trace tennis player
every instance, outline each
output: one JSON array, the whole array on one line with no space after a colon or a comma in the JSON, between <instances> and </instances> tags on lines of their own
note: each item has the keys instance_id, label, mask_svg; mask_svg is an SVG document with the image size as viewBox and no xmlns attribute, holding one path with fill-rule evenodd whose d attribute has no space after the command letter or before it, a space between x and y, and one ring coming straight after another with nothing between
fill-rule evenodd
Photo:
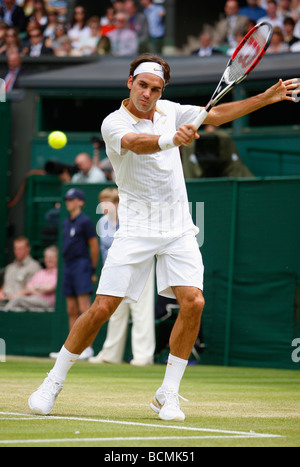
<instances>
[{"instance_id":1,"label":"tennis player","mask_svg":"<svg viewBox=\"0 0 300 467\"><path fill-rule=\"evenodd\" d=\"M90 309L77 320L60 352L55 365L39 388L29 397L29 407L37 414L47 415L52 411L55 400L62 388L68 372L83 350L91 345L103 324L109 319L123 299L129 302L136 302L140 297L156 256L157 260L157 286L159 294L177 299L180 310L170 337L170 353L163 382L157 391L150 406L162 420L184 421L185 417L179 402L179 388L191 352L198 334L204 304L203 291L203 266L201 254L195 237L198 231L190 216L188 202L179 149L182 144L188 145L200 137L192 123L199 112L201 107L180 105L160 98L170 79L170 68L166 61L159 57L146 54L136 59L131 65L127 85L130 92L129 98L122 103L121 108L108 116L102 124L102 133L106 146L107 154L114 168L120 197L119 212L120 226L102 271L96 298ZM205 122L218 126L268 105L284 100L293 100L291 96L296 86L294 80L280 81L260 95L242 101L223 104L212 109Z\"/></svg>"}]
</instances>

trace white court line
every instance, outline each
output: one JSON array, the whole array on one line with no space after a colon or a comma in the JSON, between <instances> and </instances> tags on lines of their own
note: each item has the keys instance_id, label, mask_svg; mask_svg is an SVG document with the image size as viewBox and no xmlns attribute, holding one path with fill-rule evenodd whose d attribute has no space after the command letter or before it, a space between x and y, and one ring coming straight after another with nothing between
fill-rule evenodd
<instances>
[{"instance_id":1,"label":"white court line","mask_svg":"<svg viewBox=\"0 0 300 467\"><path fill-rule=\"evenodd\" d=\"M130 422L114 420L102 419L97 419L82 417L53 416L47 416L45 417L29 414L10 412L0 412L0 416L5 415L7 420L12 418L7 418L7 416L17 417L17 420L19 420L21 416L23 420L60 420L75 421L95 423L106 423L129 426L134 426L155 428L164 429L170 429L184 431L204 432L209 433L215 433L229 435L235 435L244 437L259 438L274 438L283 437L280 435L266 434L262 433L248 432L225 430L204 428L180 426L176 425L171 425L155 424L136 422ZM162 439L160 437L156 439Z\"/></svg>"},{"instance_id":2,"label":"white court line","mask_svg":"<svg viewBox=\"0 0 300 467\"><path fill-rule=\"evenodd\" d=\"M15 440L0 440L0 445L29 444L71 443L85 442L97 442L120 441L154 441L177 440L196 440L219 439L257 439L261 436L240 435L236 435L220 436L211 435L213 436L175 436L143 437L123 437L83 438L79 438L37 439Z\"/></svg>"}]
</instances>

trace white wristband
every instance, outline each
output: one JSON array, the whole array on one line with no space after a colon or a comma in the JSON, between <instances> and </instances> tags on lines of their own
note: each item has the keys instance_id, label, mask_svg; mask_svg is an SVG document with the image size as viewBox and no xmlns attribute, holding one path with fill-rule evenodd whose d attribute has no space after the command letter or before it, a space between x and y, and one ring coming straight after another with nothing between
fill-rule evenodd
<instances>
[{"instance_id":1,"label":"white wristband","mask_svg":"<svg viewBox=\"0 0 300 467\"><path fill-rule=\"evenodd\" d=\"M158 141L158 144L162 151L163 150L168 150L173 148L177 146L174 143L174 138L176 133L169 133L161 136L160 137Z\"/></svg>"}]
</instances>

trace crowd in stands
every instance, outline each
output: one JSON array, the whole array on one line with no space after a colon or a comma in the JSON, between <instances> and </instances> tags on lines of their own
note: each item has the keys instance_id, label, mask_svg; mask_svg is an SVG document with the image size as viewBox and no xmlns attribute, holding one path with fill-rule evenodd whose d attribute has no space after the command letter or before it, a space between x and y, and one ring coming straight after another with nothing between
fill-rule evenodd
<instances>
[{"instance_id":1,"label":"crowd in stands","mask_svg":"<svg viewBox=\"0 0 300 467\"><path fill-rule=\"evenodd\" d=\"M113 0L102 16L90 16L84 6L77 2L71 11L67 0L0 0L0 55L8 55L12 52L17 52L22 56L38 57L42 55L53 55L58 57L99 55L110 54L114 56L132 56L143 52L163 53L167 11L164 5L164 0ZM292 52L300 50L300 0L247 0L247 6L239 6L243 2L236 0L226 0L220 20L217 16L214 24L205 24L197 39L197 47L192 50L188 47L178 50L178 54L192 53L201 56L208 56L217 53L229 53L243 35L258 21L268 21L274 26L274 34L269 53Z\"/></svg>"}]
</instances>

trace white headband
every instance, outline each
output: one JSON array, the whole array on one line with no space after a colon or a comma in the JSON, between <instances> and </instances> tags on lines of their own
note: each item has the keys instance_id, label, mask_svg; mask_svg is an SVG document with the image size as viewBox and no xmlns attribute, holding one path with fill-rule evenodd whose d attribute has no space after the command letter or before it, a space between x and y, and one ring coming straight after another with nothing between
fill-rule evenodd
<instances>
[{"instance_id":1,"label":"white headband","mask_svg":"<svg viewBox=\"0 0 300 467\"><path fill-rule=\"evenodd\" d=\"M144 73L150 73L155 75L159 77L163 80L164 86L165 84L164 73L163 69L161 65L155 62L143 62L135 69L134 73L134 77L139 74Z\"/></svg>"}]
</instances>

